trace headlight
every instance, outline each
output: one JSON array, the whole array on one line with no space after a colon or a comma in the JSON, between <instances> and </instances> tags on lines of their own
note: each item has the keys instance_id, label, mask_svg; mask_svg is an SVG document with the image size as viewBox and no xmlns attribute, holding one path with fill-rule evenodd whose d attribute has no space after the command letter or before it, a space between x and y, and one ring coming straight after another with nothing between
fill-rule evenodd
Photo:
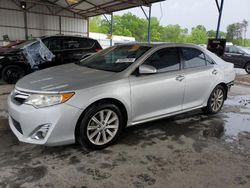
<instances>
[{"instance_id":1,"label":"headlight","mask_svg":"<svg viewBox=\"0 0 250 188\"><path fill-rule=\"evenodd\" d=\"M39 108L46 107L63 103L70 99L74 94L75 93L64 93L62 94L31 94L25 102L25 104L31 105L35 107L35 108Z\"/></svg>"},{"instance_id":2,"label":"headlight","mask_svg":"<svg viewBox=\"0 0 250 188\"><path fill-rule=\"evenodd\" d=\"M0 56L0 60L4 58L4 56Z\"/></svg>"}]
</instances>

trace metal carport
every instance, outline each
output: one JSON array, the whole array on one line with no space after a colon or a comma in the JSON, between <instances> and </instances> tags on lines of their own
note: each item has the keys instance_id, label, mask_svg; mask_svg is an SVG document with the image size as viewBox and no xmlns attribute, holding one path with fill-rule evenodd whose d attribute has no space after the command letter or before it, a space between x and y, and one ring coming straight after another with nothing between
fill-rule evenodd
<instances>
[{"instance_id":1,"label":"metal carport","mask_svg":"<svg viewBox=\"0 0 250 188\"><path fill-rule=\"evenodd\" d=\"M141 7L143 12L148 20L148 42L150 42L150 31L151 9L151 5L154 3L163 1L165 0L9 0L8 2L14 3L15 7L11 6L3 6L0 1L0 10L10 10L14 11L23 12L23 19L24 25L17 28L24 29L25 35L26 40L29 35L29 30L38 28L32 28L28 26L30 25L28 20L30 16L27 14L34 14L55 16L59 17L56 25L58 25L57 29L50 29L51 31L59 33L63 33L62 24L63 24L62 18L68 18L68 22L70 22L70 18L73 18L85 20L88 23L88 18L95 16L108 14L111 15L111 20L109 20L111 31L110 35L112 36L113 12L136 7ZM215 1L218 9L219 15L217 27L217 33L216 38L219 38L220 23L223 7L224 0L221 0L220 3L216 0ZM2 24L0 19L0 28L5 26L11 28L11 27L16 28L12 25ZM149 11L148 16L143 8L143 6L149 7ZM86 23L86 34L88 35L89 31ZM65 31L64 33L70 33L70 31ZM43 28L39 28L38 29L43 30Z\"/></svg>"}]
</instances>

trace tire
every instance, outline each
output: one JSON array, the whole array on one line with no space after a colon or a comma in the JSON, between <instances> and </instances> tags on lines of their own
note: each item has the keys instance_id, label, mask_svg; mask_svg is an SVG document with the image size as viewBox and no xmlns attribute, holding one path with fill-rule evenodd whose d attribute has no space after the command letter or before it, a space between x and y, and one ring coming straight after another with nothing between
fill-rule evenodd
<instances>
[{"instance_id":1,"label":"tire","mask_svg":"<svg viewBox=\"0 0 250 188\"><path fill-rule=\"evenodd\" d=\"M219 112L223 106L226 94L226 92L224 88L220 85L216 86L214 90L212 92L208 100L207 105L207 106L202 109L205 114L215 114Z\"/></svg>"},{"instance_id":2,"label":"tire","mask_svg":"<svg viewBox=\"0 0 250 188\"><path fill-rule=\"evenodd\" d=\"M250 62L248 62L245 66L245 70L249 75L250 73Z\"/></svg>"},{"instance_id":3,"label":"tire","mask_svg":"<svg viewBox=\"0 0 250 188\"><path fill-rule=\"evenodd\" d=\"M2 76L1 74L3 81L4 81L9 84L14 84L21 78L25 75L25 70L24 70L20 67L16 65L9 65L5 66L2 70L2 74L1 72Z\"/></svg>"},{"instance_id":4,"label":"tire","mask_svg":"<svg viewBox=\"0 0 250 188\"><path fill-rule=\"evenodd\" d=\"M115 143L121 133L124 126L124 118L120 110L116 105L108 103L101 103L101 104L90 107L85 113L80 123L79 131L77 140L83 147L87 147L87 148L96 150L97 149L102 149L107 147ZM106 118L109 120L105 122Z\"/></svg>"}]
</instances>

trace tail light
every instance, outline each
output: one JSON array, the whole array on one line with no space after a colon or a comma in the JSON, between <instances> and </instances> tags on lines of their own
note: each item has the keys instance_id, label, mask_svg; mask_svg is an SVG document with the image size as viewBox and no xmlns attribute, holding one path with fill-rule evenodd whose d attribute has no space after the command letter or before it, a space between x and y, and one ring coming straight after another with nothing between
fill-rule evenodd
<instances>
[{"instance_id":1,"label":"tail light","mask_svg":"<svg viewBox=\"0 0 250 188\"><path fill-rule=\"evenodd\" d=\"M102 50L101 48L97 48L95 49L97 53L98 52Z\"/></svg>"}]
</instances>

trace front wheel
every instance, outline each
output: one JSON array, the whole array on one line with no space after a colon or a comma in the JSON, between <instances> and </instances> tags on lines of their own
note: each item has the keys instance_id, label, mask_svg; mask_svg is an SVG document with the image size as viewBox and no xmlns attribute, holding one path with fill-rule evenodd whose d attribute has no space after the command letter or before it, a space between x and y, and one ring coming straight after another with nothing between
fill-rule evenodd
<instances>
[{"instance_id":1,"label":"front wheel","mask_svg":"<svg viewBox=\"0 0 250 188\"><path fill-rule=\"evenodd\" d=\"M3 81L4 81L9 84L14 84L21 78L25 75L25 71L20 67L16 65L8 65L4 67L2 71L2 77Z\"/></svg>"},{"instance_id":2,"label":"front wheel","mask_svg":"<svg viewBox=\"0 0 250 188\"><path fill-rule=\"evenodd\" d=\"M83 118L81 122L80 129L79 128L78 142L83 146L85 146L92 149L101 149L106 147L112 144L116 141L120 134L122 130L122 128L124 124L123 116L120 110L116 105L112 104L99 104L101 105L90 107L92 108L88 109Z\"/></svg>"},{"instance_id":3,"label":"front wheel","mask_svg":"<svg viewBox=\"0 0 250 188\"><path fill-rule=\"evenodd\" d=\"M218 85L212 92L208 100L207 106L206 107L202 109L205 114L214 114L218 113L221 109L224 103L226 92L225 94L225 90L222 86Z\"/></svg>"},{"instance_id":4,"label":"front wheel","mask_svg":"<svg viewBox=\"0 0 250 188\"><path fill-rule=\"evenodd\" d=\"M249 75L250 73L250 62L246 64L245 66L245 70Z\"/></svg>"}]
</instances>

